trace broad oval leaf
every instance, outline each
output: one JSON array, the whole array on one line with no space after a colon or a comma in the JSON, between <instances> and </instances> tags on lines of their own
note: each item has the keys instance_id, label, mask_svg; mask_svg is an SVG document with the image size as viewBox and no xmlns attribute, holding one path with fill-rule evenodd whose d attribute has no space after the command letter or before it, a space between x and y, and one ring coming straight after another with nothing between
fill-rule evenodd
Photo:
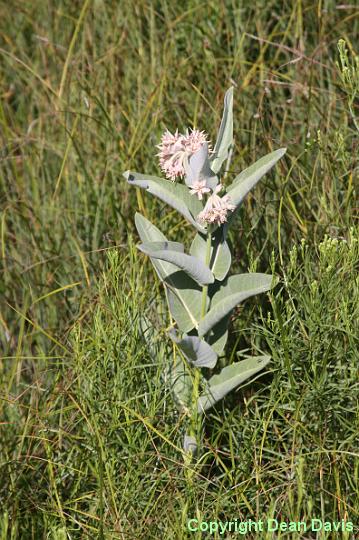
<instances>
[{"instance_id":1,"label":"broad oval leaf","mask_svg":"<svg viewBox=\"0 0 359 540\"><path fill-rule=\"evenodd\" d=\"M228 329L230 314L229 314L224 318L212 328L206 337L207 342L209 343L212 348L217 354L219 357L223 353L228 337Z\"/></svg>"},{"instance_id":2,"label":"broad oval leaf","mask_svg":"<svg viewBox=\"0 0 359 540\"><path fill-rule=\"evenodd\" d=\"M135 222L136 228L141 240L143 243L152 242L166 242L167 240L165 236L159 229L143 216L136 212L135 217ZM172 264L160 260L150 259L160 279L163 280L168 276L172 274L177 271L177 267Z\"/></svg>"},{"instance_id":3,"label":"broad oval leaf","mask_svg":"<svg viewBox=\"0 0 359 540\"><path fill-rule=\"evenodd\" d=\"M236 388L242 383L263 369L270 362L270 356L264 355L262 356L252 357L225 367L220 373L211 377L208 382L208 386L204 394L198 399L198 411L203 412L207 410L229 393L232 390Z\"/></svg>"},{"instance_id":4,"label":"broad oval leaf","mask_svg":"<svg viewBox=\"0 0 359 540\"><path fill-rule=\"evenodd\" d=\"M184 252L184 246L182 243L173 241L164 240L162 241L145 242L137 246L143 253L147 254L148 249L152 251L167 250L174 251L180 254Z\"/></svg>"},{"instance_id":5,"label":"broad oval leaf","mask_svg":"<svg viewBox=\"0 0 359 540\"><path fill-rule=\"evenodd\" d=\"M224 110L215 146L213 156L211 160L211 169L217 174L221 168L223 163L228 157L230 148L233 144L233 86L226 91L224 102Z\"/></svg>"},{"instance_id":6,"label":"broad oval leaf","mask_svg":"<svg viewBox=\"0 0 359 540\"><path fill-rule=\"evenodd\" d=\"M199 336L203 336L234 308L238 304L247 298L259 293L266 292L272 287L273 276L265 274L255 273L244 274L231 276L227 280L214 295L211 303L211 307L209 311L199 323L198 332Z\"/></svg>"},{"instance_id":7,"label":"broad oval leaf","mask_svg":"<svg viewBox=\"0 0 359 540\"><path fill-rule=\"evenodd\" d=\"M235 179L231 185L227 188L227 192L233 204L238 208L238 207L248 193L257 183L277 162L286 152L287 148L281 148L261 158L255 163L240 173Z\"/></svg>"},{"instance_id":8,"label":"broad oval leaf","mask_svg":"<svg viewBox=\"0 0 359 540\"><path fill-rule=\"evenodd\" d=\"M156 196L163 201L171 206L183 215L197 230L204 231L204 229L196 220L196 216L202 211L203 206L198 197L190 195L188 188L182 184L176 183L153 176L146 175L131 171L127 171L123 174L129 184L145 189L150 193Z\"/></svg>"},{"instance_id":9,"label":"broad oval leaf","mask_svg":"<svg viewBox=\"0 0 359 540\"><path fill-rule=\"evenodd\" d=\"M173 328L168 333L173 342L177 345L187 360L196 367L201 368L201 367L214 368L217 362L217 355L210 345L196 336L192 336L184 335L181 339Z\"/></svg>"},{"instance_id":10,"label":"broad oval leaf","mask_svg":"<svg viewBox=\"0 0 359 540\"><path fill-rule=\"evenodd\" d=\"M209 266L215 277L218 281L223 281L227 275L231 265L231 252L227 242L224 237L223 227L219 227L212 235L210 263ZM190 249L190 254L200 259L205 263L206 257L206 238L202 233L197 233L193 240Z\"/></svg>"},{"instance_id":11,"label":"broad oval leaf","mask_svg":"<svg viewBox=\"0 0 359 540\"><path fill-rule=\"evenodd\" d=\"M183 332L188 332L194 328L198 328L199 321L201 317L201 305L202 291L199 285L193 280L183 271L177 271L167 277L164 281L166 285L166 289L169 308L172 316L176 322L179 328Z\"/></svg>"},{"instance_id":12,"label":"broad oval leaf","mask_svg":"<svg viewBox=\"0 0 359 540\"><path fill-rule=\"evenodd\" d=\"M198 325L201 314L201 289L195 281L194 281L182 271L178 271L178 269L175 265L159 259L150 258L159 277L166 285L167 298L170 311L182 332L188 332ZM140 237L143 242L166 242L167 240L163 233L148 220L140 214L136 212L135 219L136 227Z\"/></svg>"},{"instance_id":13,"label":"broad oval leaf","mask_svg":"<svg viewBox=\"0 0 359 540\"><path fill-rule=\"evenodd\" d=\"M142 244L138 246L141 251L152 258L164 260L173 264L180 269L184 271L194 280L201 285L206 285L214 282L214 277L211 271L199 258L183 253L182 244L170 242L151 242Z\"/></svg>"}]
</instances>

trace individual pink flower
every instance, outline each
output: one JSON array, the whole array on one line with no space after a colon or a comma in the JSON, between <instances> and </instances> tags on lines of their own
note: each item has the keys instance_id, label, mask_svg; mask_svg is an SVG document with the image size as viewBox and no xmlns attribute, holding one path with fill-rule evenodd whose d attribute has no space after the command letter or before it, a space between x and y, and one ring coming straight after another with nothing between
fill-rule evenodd
<instances>
[{"instance_id":1,"label":"individual pink flower","mask_svg":"<svg viewBox=\"0 0 359 540\"><path fill-rule=\"evenodd\" d=\"M206 186L206 180L201 180L194 183L190 186L190 194L197 194L199 200L203 200L203 194L208 193L212 190Z\"/></svg>"},{"instance_id":2,"label":"individual pink flower","mask_svg":"<svg viewBox=\"0 0 359 540\"><path fill-rule=\"evenodd\" d=\"M212 223L221 224L227 221L227 217L228 213L234 211L236 207L232 203L229 195L224 195L223 197L219 197L218 194L221 190L223 186L219 183L214 190L212 195L208 199L204 208L197 217L198 221L202 223Z\"/></svg>"},{"instance_id":3,"label":"individual pink flower","mask_svg":"<svg viewBox=\"0 0 359 540\"><path fill-rule=\"evenodd\" d=\"M178 129L173 135L167 129L162 136L161 142L158 146L160 152L158 153L160 165L161 168L167 177L174 181L178 177L185 175L185 170L189 157L195 153L203 144L207 142L207 137L204 132L195 129L191 131L187 130L185 135L178 133Z\"/></svg>"}]
</instances>

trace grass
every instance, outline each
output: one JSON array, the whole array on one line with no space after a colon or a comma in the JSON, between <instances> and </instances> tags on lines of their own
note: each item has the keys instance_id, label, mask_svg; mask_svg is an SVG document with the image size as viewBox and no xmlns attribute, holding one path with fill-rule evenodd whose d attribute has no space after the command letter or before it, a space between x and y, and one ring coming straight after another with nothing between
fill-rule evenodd
<instances>
[{"instance_id":1,"label":"grass","mask_svg":"<svg viewBox=\"0 0 359 540\"><path fill-rule=\"evenodd\" d=\"M358 527L358 269L358 134L353 118L359 103L349 100L338 70L337 40L345 38L350 58L354 58L359 19L355 5L320 2L197 2L138 1L31 2L18 0L0 8L0 122L1 126L0 311L0 539L168 539L224 537L187 531L188 518L209 520L254 519L351 521ZM214 137L219 121L224 90L235 84L235 155L229 175L234 175L266 152L287 145L287 155L246 200L231 231L236 270L275 271L281 283L267 297L246 302L231 321L232 335L226 353L230 360L240 351L271 353L273 359L266 373L230 396L209 413L206 423L205 449L192 486L187 485L181 452L184 423L163 384L163 371L172 354L164 334L147 343L140 325L144 314L158 325L166 324L162 291L149 265L137 251L133 215L138 207L170 237L190 242L190 229L165 207L128 187L120 175L129 168L158 175L154 149L164 128L173 129L196 125ZM352 539L355 533L307 532L305 538ZM303 538L303 533L247 533L258 538Z\"/></svg>"}]
</instances>

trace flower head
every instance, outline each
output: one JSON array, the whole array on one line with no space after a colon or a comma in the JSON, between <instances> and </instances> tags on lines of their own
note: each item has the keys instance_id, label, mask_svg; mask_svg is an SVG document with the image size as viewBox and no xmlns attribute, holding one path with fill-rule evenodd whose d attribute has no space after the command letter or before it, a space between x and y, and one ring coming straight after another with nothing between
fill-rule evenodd
<instances>
[{"instance_id":1,"label":"flower head","mask_svg":"<svg viewBox=\"0 0 359 540\"><path fill-rule=\"evenodd\" d=\"M223 197L219 197L218 194L221 190L223 186L220 184L218 184L212 194L208 199L204 208L197 217L198 221L204 223L214 223L221 224L227 221L227 216L228 212L232 212L236 207L232 203L229 195L224 195Z\"/></svg>"},{"instance_id":2,"label":"flower head","mask_svg":"<svg viewBox=\"0 0 359 540\"><path fill-rule=\"evenodd\" d=\"M197 194L199 200L202 200L203 196L203 194L208 193L212 190L206 186L206 180L199 180L191 185L190 194Z\"/></svg>"},{"instance_id":3,"label":"flower head","mask_svg":"<svg viewBox=\"0 0 359 540\"><path fill-rule=\"evenodd\" d=\"M185 135L178 133L178 129L173 135L167 129L162 136L161 142L158 146L160 152L158 153L160 165L161 168L167 177L174 181L178 177L185 175L185 168L190 156L194 154L203 144L207 142L207 137L204 132L195 129L191 131L187 130Z\"/></svg>"}]
</instances>

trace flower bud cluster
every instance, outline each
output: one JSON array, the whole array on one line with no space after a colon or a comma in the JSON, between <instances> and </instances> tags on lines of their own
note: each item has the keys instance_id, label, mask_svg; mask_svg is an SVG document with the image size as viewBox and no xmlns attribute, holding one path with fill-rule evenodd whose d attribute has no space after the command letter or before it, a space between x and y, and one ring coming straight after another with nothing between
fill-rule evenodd
<instances>
[{"instance_id":1,"label":"flower bud cluster","mask_svg":"<svg viewBox=\"0 0 359 540\"><path fill-rule=\"evenodd\" d=\"M204 224L206 223L209 224L213 223L219 225L225 223L227 219L228 212L231 212L235 210L235 205L233 205L228 194L221 197L218 196L218 193L222 190L223 186L219 183L214 190L212 194L208 199L204 208L197 217L198 221Z\"/></svg>"}]
</instances>

